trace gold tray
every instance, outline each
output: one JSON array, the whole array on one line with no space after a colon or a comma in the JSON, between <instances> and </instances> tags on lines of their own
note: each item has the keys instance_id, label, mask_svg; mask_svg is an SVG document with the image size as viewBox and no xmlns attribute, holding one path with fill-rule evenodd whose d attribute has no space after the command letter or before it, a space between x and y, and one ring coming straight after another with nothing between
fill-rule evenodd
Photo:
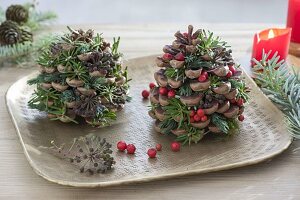
<instances>
[{"instance_id":1,"label":"gold tray","mask_svg":"<svg viewBox=\"0 0 300 200\"><path fill-rule=\"evenodd\" d=\"M154 120L149 117L147 113L149 101L141 99L141 90L148 88L148 83L153 80L153 73L157 68L154 63L154 56L150 56L128 60L125 64L129 66L129 74L133 79L131 83L131 95L133 99L118 116L118 121L110 127L98 129L85 125L67 124L57 121L51 121L46 118L45 114L28 108L27 102L34 89L26 84L27 80L36 74L29 75L14 83L9 89L6 96L7 106L10 113L28 161L36 173L48 180L60 184L81 187L100 187L158 180L190 174L196 174L228 169L254 164L270 158L287 149L292 140L285 126L282 114L262 93L250 78L246 75L246 82L252 89L250 104L246 107L245 114L246 118L244 122L240 124L240 133L225 140L219 140L210 138L202 140L199 144L195 145L182 147L181 152L171 152L169 145L174 138L156 133L153 128ZM113 170L105 174L98 174L91 176L80 173L78 168L69 163L41 150L40 146L50 146L50 141L55 140L57 144L70 142L75 137L83 136L92 133L106 138L113 146L116 163ZM118 140L124 140L136 145L137 150L135 155L129 155L117 151L115 146ZM146 153L148 148L154 147L158 143L163 144L163 150L159 152L156 159L149 159Z\"/></svg>"}]
</instances>

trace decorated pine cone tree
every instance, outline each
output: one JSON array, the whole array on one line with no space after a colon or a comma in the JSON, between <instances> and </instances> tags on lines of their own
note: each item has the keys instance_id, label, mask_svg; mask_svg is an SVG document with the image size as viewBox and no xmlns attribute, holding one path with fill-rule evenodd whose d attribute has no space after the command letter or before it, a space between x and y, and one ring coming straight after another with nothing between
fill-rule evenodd
<instances>
[{"instance_id":1,"label":"decorated pine cone tree","mask_svg":"<svg viewBox=\"0 0 300 200\"><path fill-rule=\"evenodd\" d=\"M77 119L84 118L86 122L94 126L104 126L109 125L111 121L116 119L116 111L122 110L126 102L129 88L127 74L127 69L123 69L120 61L121 55L118 51L120 38L114 41L112 45L104 41L100 34L95 35L93 30L84 31L82 30L74 30L68 27L71 33L66 34L51 44L49 48L43 51L37 61L40 66L40 74L36 77L28 81L29 84L37 84L37 87L29 103L29 106L48 113L48 117L54 120L59 120L65 122L77 122Z\"/></svg>"},{"instance_id":2,"label":"decorated pine cone tree","mask_svg":"<svg viewBox=\"0 0 300 200\"><path fill-rule=\"evenodd\" d=\"M156 64L160 69L153 74L158 86L151 89L150 94L151 107L149 114L152 118L156 119L155 130L160 133L176 135L178 141L185 143L196 143L203 138L204 134L211 133L227 135L234 132L238 127L237 119L243 122L244 118L242 114L244 110L244 104L248 99L248 89L241 77L242 72L232 58L231 51L228 47L225 42L221 41L219 37L214 37L213 33L202 30L193 31L193 26L189 25L187 33L175 32L175 40L171 45L167 45L163 47L164 54L156 59Z\"/></svg>"},{"instance_id":3,"label":"decorated pine cone tree","mask_svg":"<svg viewBox=\"0 0 300 200\"><path fill-rule=\"evenodd\" d=\"M29 13L27 9L21 5L12 5L8 7L6 11L6 19L9 20L13 21L19 24L22 24L28 21L29 15Z\"/></svg>"},{"instance_id":4,"label":"decorated pine cone tree","mask_svg":"<svg viewBox=\"0 0 300 200\"><path fill-rule=\"evenodd\" d=\"M20 27L19 26L16 22L8 20L1 23L0 28L0 45L4 46L5 45L11 45L28 41L32 41L32 33Z\"/></svg>"}]
</instances>

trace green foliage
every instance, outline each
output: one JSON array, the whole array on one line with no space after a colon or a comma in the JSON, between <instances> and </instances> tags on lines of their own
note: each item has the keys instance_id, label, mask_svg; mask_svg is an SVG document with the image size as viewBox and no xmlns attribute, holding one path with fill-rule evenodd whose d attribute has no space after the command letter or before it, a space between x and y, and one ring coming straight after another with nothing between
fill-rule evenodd
<instances>
[{"instance_id":1,"label":"green foliage","mask_svg":"<svg viewBox=\"0 0 300 200\"><path fill-rule=\"evenodd\" d=\"M212 69L213 67L213 62L209 61L205 61L198 56L200 55L196 55L190 54L192 55L188 55L185 59L186 67L188 69L192 69L196 70L201 68L208 69Z\"/></svg>"},{"instance_id":2,"label":"green foliage","mask_svg":"<svg viewBox=\"0 0 300 200\"><path fill-rule=\"evenodd\" d=\"M67 90L63 91L60 95L60 98L62 102L71 102L76 100L76 96L73 91L74 90Z\"/></svg>"},{"instance_id":3,"label":"green foliage","mask_svg":"<svg viewBox=\"0 0 300 200\"><path fill-rule=\"evenodd\" d=\"M71 66L73 70L69 72L67 72L67 76L71 79L78 79L82 80L87 81L89 76L88 73L87 68L80 63L78 62L71 62L72 64Z\"/></svg>"},{"instance_id":4,"label":"green foliage","mask_svg":"<svg viewBox=\"0 0 300 200\"><path fill-rule=\"evenodd\" d=\"M166 134L170 134L171 136L172 132L170 132L178 127L178 123L173 119L169 118L169 119L164 120L160 123L160 127L163 133Z\"/></svg>"},{"instance_id":5,"label":"green foliage","mask_svg":"<svg viewBox=\"0 0 300 200\"><path fill-rule=\"evenodd\" d=\"M187 142L190 146L192 142L194 143L198 143L203 137L205 135L204 133L204 129L198 129L194 127L187 127L187 134L181 135L176 138L176 141L178 141L182 143L184 146Z\"/></svg>"},{"instance_id":6,"label":"green foliage","mask_svg":"<svg viewBox=\"0 0 300 200\"><path fill-rule=\"evenodd\" d=\"M164 74L166 76L169 78L174 79L177 81L178 80L184 80L185 74L185 68L176 69L174 68L167 68Z\"/></svg>"},{"instance_id":7,"label":"green foliage","mask_svg":"<svg viewBox=\"0 0 300 200\"><path fill-rule=\"evenodd\" d=\"M27 84L31 85L35 84L48 83L55 82L63 84L65 84L65 80L66 76L65 74L62 74L58 72L56 72L51 74L45 73L39 74L38 76L27 81Z\"/></svg>"},{"instance_id":8,"label":"green foliage","mask_svg":"<svg viewBox=\"0 0 300 200\"><path fill-rule=\"evenodd\" d=\"M49 108L48 103L50 100L53 101L59 102L59 93L55 90L51 88L52 89L43 89L42 87L38 87L34 92L31 99L29 100L28 105L30 108L37 109L43 111L49 111Z\"/></svg>"},{"instance_id":9,"label":"green foliage","mask_svg":"<svg viewBox=\"0 0 300 200\"><path fill-rule=\"evenodd\" d=\"M223 116L219 114L215 113L211 115L211 119L212 123L218 127L221 131L227 134L229 131L230 129L227 119Z\"/></svg>"},{"instance_id":10,"label":"green foliage","mask_svg":"<svg viewBox=\"0 0 300 200\"><path fill-rule=\"evenodd\" d=\"M246 88L246 83L244 81L235 79L229 79L229 81L231 84L232 88L236 88L238 90L237 97L237 98L241 98L245 100L245 102L248 102L250 97L249 96L249 91L247 87Z\"/></svg>"},{"instance_id":11,"label":"green foliage","mask_svg":"<svg viewBox=\"0 0 300 200\"><path fill-rule=\"evenodd\" d=\"M188 84L187 82L183 84L179 89L179 95L182 96L191 96L193 92L189 84L189 82Z\"/></svg>"},{"instance_id":12,"label":"green foliage","mask_svg":"<svg viewBox=\"0 0 300 200\"><path fill-rule=\"evenodd\" d=\"M285 116L290 133L296 138L300 138L300 77L299 73L294 70L290 73L289 69L284 61L279 61L279 57L276 52L273 57L269 59L271 51L267 54L263 51L262 60L258 61L254 59L253 60L255 63L254 70L256 71L255 75L255 79L256 83L260 86L263 92L281 109Z\"/></svg>"},{"instance_id":13,"label":"green foliage","mask_svg":"<svg viewBox=\"0 0 300 200\"><path fill-rule=\"evenodd\" d=\"M189 115L190 111L188 110L188 106L184 105L180 100L176 98L173 98L169 100L169 104L163 107L164 111L165 109L165 114L168 119L173 119L180 118L180 119L179 123L178 128L181 128L183 124L185 119L189 119Z\"/></svg>"}]
</instances>

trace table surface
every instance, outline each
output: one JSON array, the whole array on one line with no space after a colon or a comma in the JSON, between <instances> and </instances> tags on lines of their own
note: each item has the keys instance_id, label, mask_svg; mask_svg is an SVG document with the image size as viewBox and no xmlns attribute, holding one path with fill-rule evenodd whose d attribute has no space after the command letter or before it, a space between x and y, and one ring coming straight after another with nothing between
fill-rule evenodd
<instances>
[{"instance_id":1,"label":"table surface","mask_svg":"<svg viewBox=\"0 0 300 200\"><path fill-rule=\"evenodd\" d=\"M30 73L35 69L9 67L0 67L0 178L0 199L33 199L158 199L220 199L224 200L231 199L300 199L300 141L294 141L287 151L276 157L260 164L224 171L176 178L167 180L105 188L86 189L63 186L51 183L38 176L31 168L25 157L14 127L7 110L5 103L5 94L8 88L13 82ZM150 25L93 25L75 26L74 28L82 27L83 29L92 28L96 31L104 33L104 37L110 40L115 36L122 36L120 50L124 53L126 59L142 56L161 53L163 45L171 43L175 30L186 30L186 25L154 24ZM232 46L233 54L236 58L244 58L251 47L253 34L257 31L275 25L235 24L199 24L194 27L208 29L219 35ZM52 26L46 32L61 32L67 30L62 26Z\"/></svg>"}]
</instances>

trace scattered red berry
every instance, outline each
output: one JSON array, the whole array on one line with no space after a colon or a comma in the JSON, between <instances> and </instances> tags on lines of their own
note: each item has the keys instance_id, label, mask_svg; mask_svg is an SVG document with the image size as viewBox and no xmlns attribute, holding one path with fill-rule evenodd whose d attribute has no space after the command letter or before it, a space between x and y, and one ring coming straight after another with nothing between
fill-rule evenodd
<instances>
[{"instance_id":1,"label":"scattered red berry","mask_svg":"<svg viewBox=\"0 0 300 200\"><path fill-rule=\"evenodd\" d=\"M184 55L182 54L184 53L179 52L181 53L177 53L175 56L175 60L180 61L184 61L185 59Z\"/></svg>"},{"instance_id":2,"label":"scattered red berry","mask_svg":"<svg viewBox=\"0 0 300 200\"><path fill-rule=\"evenodd\" d=\"M202 118L198 115L194 115L193 117L194 121L199 122L201 119Z\"/></svg>"},{"instance_id":3,"label":"scattered red berry","mask_svg":"<svg viewBox=\"0 0 300 200\"><path fill-rule=\"evenodd\" d=\"M127 154L134 154L136 149L136 147L132 144L128 144L127 147Z\"/></svg>"},{"instance_id":4,"label":"scattered red berry","mask_svg":"<svg viewBox=\"0 0 300 200\"><path fill-rule=\"evenodd\" d=\"M143 98L148 98L150 94L148 90L143 90L142 93Z\"/></svg>"},{"instance_id":5,"label":"scattered red berry","mask_svg":"<svg viewBox=\"0 0 300 200\"><path fill-rule=\"evenodd\" d=\"M195 121L193 117L190 117L190 123L194 123Z\"/></svg>"},{"instance_id":6,"label":"scattered red berry","mask_svg":"<svg viewBox=\"0 0 300 200\"><path fill-rule=\"evenodd\" d=\"M155 83L151 82L153 83L149 83L149 88L152 89L156 86Z\"/></svg>"},{"instance_id":7,"label":"scattered red berry","mask_svg":"<svg viewBox=\"0 0 300 200\"><path fill-rule=\"evenodd\" d=\"M155 158L156 157L156 153L157 153L156 149L152 148L150 148L147 152L147 153L150 159L151 158Z\"/></svg>"},{"instance_id":8,"label":"scattered red berry","mask_svg":"<svg viewBox=\"0 0 300 200\"><path fill-rule=\"evenodd\" d=\"M176 95L174 90L169 90L168 93L168 97L171 98L175 97L175 95Z\"/></svg>"},{"instance_id":9,"label":"scattered red berry","mask_svg":"<svg viewBox=\"0 0 300 200\"><path fill-rule=\"evenodd\" d=\"M244 102L245 101L241 98L240 97L237 101L237 105L239 106L243 106Z\"/></svg>"},{"instance_id":10,"label":"scattered red berry","mask_svg":"<svg viewBox=\"0 0 300 200\"><path fill-rule=\"evenodd\" d=\"M183 35L185 38L188 38L188 33L186 32L184 32Z\"/></svg>"},{"instance_id":11,"label":"scattered red berry","mask_svg":"<svg viewBox=\"0 0 300 200\"><path fill-rule=\"evenodd\" d=\"M167 95L168 93L168 92L167 88L163 87L160 87L159 90L159 94L163 95Z\"/></svg>"},{"instance_id":12,"label":"scattered red berry","mask_svg":"<svg viewBox=\"0 0 300 200\"><path fill-rule=\"evenodd\" d=\"M172 55L169 53L165 53L163 56L164 61L165 60L169 60L173 59L173 55Z\"/></svg>"},{"instance_id":13,"label":"scattered red berry","mask_svg":"<svg viewBox=\"0 0 300 200\"><path fill-rule=\"evenodd\" d=\"M190 116L192 117L197 113L193 110L190 111Z\"/></svg>"},{"instance_id":14,"label":"scattered red berry","mask_svg":"<svg viewBox=\"0 0 300 200\"><path fill-rule=\"evenodd\" d=\"M204 116L205 114L203 109L199 108L197 111L197 115L200 117Z\"/></svg>"},{"instance_id":15,"label":"scattered red berry","mask_svg":"<svg viewBox=\"0 0 300 200\"><path fill-rule=\"evenodd\" d=\"M176 152L180 151L180 147L181 147L180 143L176 142L172 142L171 145L171 150L175 152Z\"/></svg>"},{"instance_id":16,"label":"scattered red berry","mask_svg":"<svg viewBox=\"0 0 300 200\"><path fill-rule=\"evenodd\" d=\"M201 74L202 75L204 75L207 79L208 77L208 73L206 71L202 71Z\"/></svg>"},{"instance_id":17,"label":"scattered red berry","mask_svg":"<svg viewBox=\"0 0 300 200\"><path fill-rule=\"evenodd\" d=\"M231 77L233 73L230 71L229 70L226 76L228 78L230 78Z\"/></svg>"},{"instance_id":18,"label":"scattered red berry","mask_svg":"<svg viewBox=\"0 0 300 200\"><path fill-rule=\"evenodd\" d=\"M198 79L199 82L203 82L206 81L207 77L204 75L200 75Z\"/></svg>"},{"instance_id":19,"label":"scattered red berry","mask_svg":"<svg viewBox=\"0 0 300 200\"><path fill-rule=\"evenodd\" d=\"M157 151L161 151L162 149L162 145L160 144L156 144L156 149Z\"/></svg>"},{"instance_id":20,"label":"scattered red berry","mask_svg":"<svg viewBox=\"0 0 300 200\"><path fill-rule=\"evenodd\" d=\"M208 120L206 119L208 119L206 115L205 115L201 117L201 121L204 122Z\"/></svg>"},{"instance_id":21,"label":"scattered red berry","mask_svg":"<svg viewBox=\"0 0 300 200\"><path fill-rule=\"evenodd\" d=\"M239 121L244 121L245 118L244 115L240 115L238 118Z\"/></svg>"},{"instance_id":22,"label":"scattered red berry","mask_svg":"<svg viewBox=\"0 0 300 200\"><path fill-rule=\"evenodd\" d=\"M231 65L230 64L229 69L232 73L233 75L236 71L236 70L234 66L235 65Z\"/></svg>"},{"instance_id":23,"label":"scattered red berry","mask_svg":"<svg viewBox=\"0 0 300 200\"><path fill-rule=\"evenodd\" d=\"M117 144L117 149L120 151L125 151L127 147L127 144L123 141L119 141Z\"/></svg>"}]
</instances>

